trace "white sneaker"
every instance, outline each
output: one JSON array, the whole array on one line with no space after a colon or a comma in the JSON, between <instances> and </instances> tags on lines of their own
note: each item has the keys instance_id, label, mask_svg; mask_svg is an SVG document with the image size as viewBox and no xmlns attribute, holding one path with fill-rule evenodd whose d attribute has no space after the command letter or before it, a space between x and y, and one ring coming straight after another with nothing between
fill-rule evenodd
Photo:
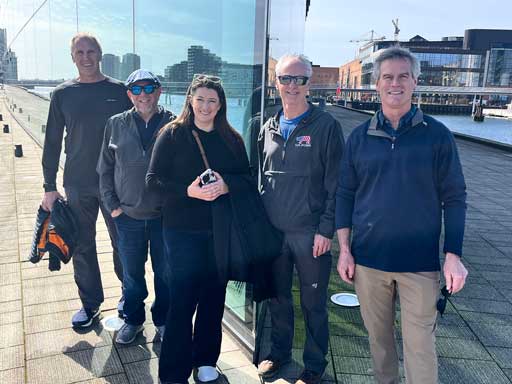
<instances>
[{"instance_id":1,"label":"white sneaker","mask_svg":"<svg viewBox=\"0 0 512 384\"><path fill-rule=\"evenodd\" d=\"M216 367L208 366L202 366L198 368L197 377L200 382L211 382L217 380L219 376L219 372L217 371Z\"/></svg>"}]
</instances>

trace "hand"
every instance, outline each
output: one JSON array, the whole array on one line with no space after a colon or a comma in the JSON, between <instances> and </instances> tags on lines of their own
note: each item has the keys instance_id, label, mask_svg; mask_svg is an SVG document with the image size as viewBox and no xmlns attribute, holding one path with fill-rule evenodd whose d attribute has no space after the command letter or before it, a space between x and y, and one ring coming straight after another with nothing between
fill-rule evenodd
<instances>
[{"instance_id":1,"label":"hand","mask_svg":"<svg viewBox=\"0 0 512 384\"><path fill-rule=\"evenodd\" d=\"M349 284L353 285L353 280L355 272L355 264L354 259L349 249L341 249L340 252L338 261L337 266L337 270L342 280Z\"/></svg>"},{"instance_id":2,"label":"hand","mask_svg":"<svg viewBox=\"0 0 512 384\"><path fill-rule=\"evenodd\" d=\"M218 180L214 183L211 184L213 185L217 184L219 189L219 196L225 194L229 193L229 188L227 184L225 182L222 177L218 172L214 171L213 172L216 177L217 179Z\"/></svg>"},{"instance_id":3,"label":"hand","mask_svg":"<svg viewBox=\"0 0 512 384\"><path fill-rule=\"evenodd\" d=\"M123 213L123 211L121 207L114 209L111 213L111 217L114 218L118 217L119 216Z\"/></svg>"},{"instance_id":4,"label":"hand","mask_svg":"<svg viewBox=\"0 0 512 384\"><path fill-rule=\"evenodd\" d=\"M447 290L453 294L459 291L463 288L468 272L461 261L459 256L455 254L447 252L444 264L443 270L445 278Z\"/></svg>"},{"instance_id":5,"label":"hand","mask_svg":"<svg viewBox=\"0 0 512 384\"><path fill-rule=\"evenodd\" d=\"M206 201L212 201L216 199L219 195L219 186L214 186L217 182L206 185L200 186L200 180L199 175L187 188L187 195L190 197Z\"/></svg>"},{"instance_id":6,"label":"hand","mask_svg":"<svg viewBox=\"0 0 512 384\"><path fill-rule=\"evenodd\" d=\"M49 212L52 210L54 202L59 198L62 198L62 195L57 191L53 191L49 192L45 192L42 200L41 205L44 210Z\"/></svg>"},{"instance_id":7,"label":"hand","mask_svg":"<svg viewBox=\"0 0 512 384\"><path fill-rule=\"evenodd\" d=\"M317 257L322 255L329 251L331 247L331 240L319 234L315 234L314 238L313 251L313 257Z\"/></svg>"}]
</instances>

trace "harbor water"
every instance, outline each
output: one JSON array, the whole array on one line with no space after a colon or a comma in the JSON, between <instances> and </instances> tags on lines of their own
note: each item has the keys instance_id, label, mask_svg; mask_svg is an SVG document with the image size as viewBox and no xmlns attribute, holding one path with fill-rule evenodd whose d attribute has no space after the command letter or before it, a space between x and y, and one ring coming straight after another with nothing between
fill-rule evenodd
<instances>
[{"instance_id":1,"label":"harbor water","mask_svg":"<svg viewBox=\"0 0 512 384\"><path fill-rule=\"evenodd\" d=\"M451 115L434 115L433 117L445 124L451 131L502 143L512 144L512 119L486 116L484 122L474 122L471 116ZM228 108L228 119L234 128L241 132L243 125L243 120L246 107L245 105L246 99L234 98L227 98ZM162 105L176 114L180 113L185 99L185 95L168 95L162 94L160 100ZM49 96L54 87L37 87L32 91L45 97Z\"/></svg>"}]
</instances>

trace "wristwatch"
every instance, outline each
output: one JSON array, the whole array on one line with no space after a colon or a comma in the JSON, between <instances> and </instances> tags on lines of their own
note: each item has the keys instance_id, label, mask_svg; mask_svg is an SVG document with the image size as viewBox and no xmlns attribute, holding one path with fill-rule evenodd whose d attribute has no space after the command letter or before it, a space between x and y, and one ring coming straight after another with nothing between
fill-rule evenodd
<instances>
[{"instance_id":1,"label":"wristwatch","mask_svg":"<svg viewBox=\"0 0 512 384\"><path fill-rule=\"evenodd\" d=\"M45 192L50 192L58 190L55 183L44 183L43 186Z\"/></svg>"}]
</instances>

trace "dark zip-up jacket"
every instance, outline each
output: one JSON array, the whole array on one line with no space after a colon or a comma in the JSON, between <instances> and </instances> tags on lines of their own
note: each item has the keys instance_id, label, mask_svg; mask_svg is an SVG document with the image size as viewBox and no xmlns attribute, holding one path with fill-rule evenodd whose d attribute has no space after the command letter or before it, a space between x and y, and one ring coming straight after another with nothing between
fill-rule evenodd
<instances>
[{"instance_id":1,"label":"dark zip-up jacket","mask_svg":"<svg viewBox=\"0 0 512 384\"><path fill-rule=\"evenodd\" d=\"M107 121L102 148L97 166L97 171L100 177L100 192L102 201L110 212L120 207L124 213L135 219L143 220L155 218L161 216L161 209L163 202L162 196L154 191L148 191L145 186L145 178L149 165L152 152L158 131L166 124L174 119L175 115L159 106L159 111L163 116L148 148L144 150L135 119L135 108L112 117Z\"/></svg>"},{"instance_id":2,"label":"dark zip-up jacket","mask_svg":"<svg viewBox=\"0 0 512 384\"><path fill-rule=\"evenodd\" d=\"M348 140L341 167L336 205L336 228L352 228L352 253L357 264L384 271L401 272L440 271L439 252L439 241L443 213L445 229L444 250L461 256L464 230L466 199L465 182L453 134L441 123L418 109L409 123L399 129L395 138L385 132L379 124L377 115L354 130Z\"/></svg>"},{"instance_id":3,"label":"dark zip-up jacket","mask_svg":"<svg viewBox=\"0 0 512 384\"><path fill-rule=\"evenodd\" d=\"M260 191L268 216L275 227L284 232L313 231L331 239L334 231L335 198L339 167L344 145L343 134L340 124L329 114L310 104L310 113L302 119L285 142L279 128L279 116L281 111L265 123L258 140L260 163Z\"/></svg>"}]
</instances>

